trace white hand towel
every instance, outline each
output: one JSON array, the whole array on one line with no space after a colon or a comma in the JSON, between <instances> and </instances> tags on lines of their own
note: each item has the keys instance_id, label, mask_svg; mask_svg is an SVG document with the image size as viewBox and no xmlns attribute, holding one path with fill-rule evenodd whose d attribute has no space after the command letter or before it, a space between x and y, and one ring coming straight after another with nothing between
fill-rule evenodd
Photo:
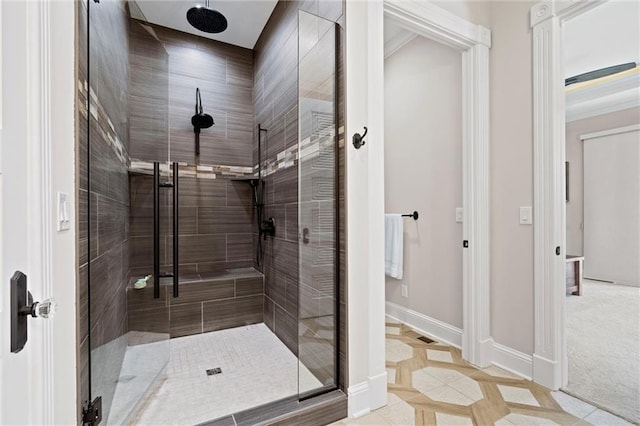
<instances>
[{"instance_id":1,"label":"white hand towel","mask_svg":"<svg viewBox=\"0 0 640 426\"><path fill-rule=\"evenodd\" d=\"M385 214L385 274L396 279L402 279L403 275L403 217L399 214Z\"/></svg>"}]
</instances>

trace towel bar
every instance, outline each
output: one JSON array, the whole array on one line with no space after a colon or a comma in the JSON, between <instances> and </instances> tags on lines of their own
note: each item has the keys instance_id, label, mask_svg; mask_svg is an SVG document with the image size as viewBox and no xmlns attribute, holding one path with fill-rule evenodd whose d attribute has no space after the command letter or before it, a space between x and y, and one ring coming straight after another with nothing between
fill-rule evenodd
<instances>
[{"instance_id":1,"label":"towel bar","mask_svg":"<svg viewBox=\"0 0 640 426\"><path fill-rule=\"evenodd\" d=\"M405 217L411 217L415 220L417 220L419 217L419 215L417 211L412 212L414 213L408 214L403 214L400 216Z\"/></svg>"}]
</instances>

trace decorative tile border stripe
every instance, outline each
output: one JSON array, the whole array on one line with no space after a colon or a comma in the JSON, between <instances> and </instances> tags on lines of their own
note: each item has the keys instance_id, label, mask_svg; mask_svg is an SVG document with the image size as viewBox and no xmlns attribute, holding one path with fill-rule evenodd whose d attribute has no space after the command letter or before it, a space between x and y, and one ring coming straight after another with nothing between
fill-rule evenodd
<instances>
[{"instance_id":1,"label":"decorative tile border stripe","mask_svg":"<svg viewBox=\"0 0 640 426\"><path fill-rule=\"evenodd\" d=\"M121 162L125 164L129 163L128 154L123 143L118 136L114 126L106 111L99 101L97 96L93 90L89 86L87 80L78 82L79 111L82 117L87 118L89 112L97 124L96 129L107 142ZM87 111L87 102L88 103L88 113Z\"/></svg>"},{"instance_id":2,"label":"decorative tile border stripe","mask_svg":"<svg viewBox=\"0 0 640 426\"><path fill-rule=\"evenodd\" d=\"M253 167L217 165L190 165L186 163L179 162L178 166L179 170L179 176L184 177L190 177L206 179L215 179L219 177L247 177L254 176ZM130 163L129 171L134 173L149 174L153 174L153 162L132 159ZM167 176L170 172L171 164L167 162L160 163L160 173Z\"/></svg>"},{"instance_id":3,"label":"decorative tile border stripe","mask_svg":"<svg viewBox=\"0 0 640 426\"><path fill-rule=\"evenodd\" d=\"M153 174L153 162L130 158L124 145L118 136L114 126L106 111L101 104L98 97L85 81L78 81L78 89L79 97L78 108L81 116L86 119L90 113L97 124L96 130L100 133L120 160L127 165L130 172L146 174ZM335 143L335 131L333 130L321 135L314 135L278 153L275 157L264 161L262 172L262 177L268 176L278 171L297 166L299 161L300 149L306 160L318 156L322 148L329 147ZM214 165L202 164L196 165L179 162L179 176L209 179L215 179L219 177L246 177L257 176L258 170L258 165L251 166ZM344 147L344 127L339 127L338 132L338 147ZM168 175L170 170L170 163L160 163L161 174Z\"/></svg>"}]
</instances>

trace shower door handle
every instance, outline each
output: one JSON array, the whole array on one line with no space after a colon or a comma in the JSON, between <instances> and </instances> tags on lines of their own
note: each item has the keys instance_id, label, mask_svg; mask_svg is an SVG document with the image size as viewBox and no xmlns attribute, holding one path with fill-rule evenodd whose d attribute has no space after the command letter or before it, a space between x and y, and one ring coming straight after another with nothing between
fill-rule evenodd
<instances>
[{"instance_id":1,"label":"shower door handle","mask_svg":"<svg viewBox=\"0 0 640 426\"><path fill-rule=\"evenodd\" d=\"M308 228L304 228L303 231L302 240L304 244L308 244L310 240L309 239L309 230Z\"/></svg>"},{"instance_id":2,"label":"shower door handle","mask_svg":"<svg viewBox=\"0 0 640 426\"><path fill-rule=\"evenodd\" d=\"M179 225L179 187L178 183L179 177L179 170L177 162L173 162L173 297L175 298L179 297Z\"/></svg>"},{"instance_id":3,"label":"shower door handle","mask_svg":"<svg viewBox=\"0 0 640 426\"><path fill-rule=\"evenodd\" d=\"M172 166L173 176L173 181L160 183L159 162L154 162L153 191L153 208L154 212L153 235L153 257L154 298L160 298L160 280L161 276L169 276L173 275L173 297L178 297L179 273L179 256L178 235L179 229L178 225L179 215L178 195L179 191L178 182L178 163L174 162ZM173 274L167 274L161 275L160 270L160 188L173 188L172 204L173 218Z\"/></svg>"},{"instance_id":4,"label":"shower door handle","mask_svg":"<svg viewBox=\"0 0 640 426\"><path fill-rule=\"evenodd\" d=\"M153 212L154 216L153 225L153 271L154 293L154 298L156 299L160 298L160 220L159 212L160 206L160 198L159 194L160 186L159 163L154 161L153 166L154 173L153 176Z\"/></svg>"}]
</instances>

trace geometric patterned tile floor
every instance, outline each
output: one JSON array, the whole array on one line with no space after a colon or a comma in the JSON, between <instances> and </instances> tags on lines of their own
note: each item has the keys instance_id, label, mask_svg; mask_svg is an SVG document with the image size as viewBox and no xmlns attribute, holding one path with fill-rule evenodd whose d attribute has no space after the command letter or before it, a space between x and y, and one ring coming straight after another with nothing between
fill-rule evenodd
<instances>
[{"instance_id":1,"label":"geometric patterned tile floor","mask_svg":"<svg viewBox=\"0 0 640 426\"><path fill-rule=\"evenodd\" d=\"M386 327L386 362L388 377L388 405L357 419L345 419L333 425L534 425L629 425L625 421L561 392L552 392L541 386L494 366L481 370L474 367L462 359L460 349L435 342L427 344L417 338L422 336L405 325L387 322Z\"/></svg>"}]
</instances>

